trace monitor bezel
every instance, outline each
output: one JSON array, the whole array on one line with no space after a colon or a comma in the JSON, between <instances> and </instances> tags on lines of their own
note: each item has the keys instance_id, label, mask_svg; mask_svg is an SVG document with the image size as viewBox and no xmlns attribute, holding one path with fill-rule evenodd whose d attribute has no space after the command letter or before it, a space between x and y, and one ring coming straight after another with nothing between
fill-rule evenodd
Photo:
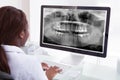
<instances>
[{"instance_id":1,"label":"monitor bezel","mask_svg":"<svg viewBox=\"0 0 120 80\"><path fill-rule=\"evenodd\" d=\"M104 57L104 59L107 55L107 51L108 37L109 29L110 15L110 9L111 11L110 7L105 7L91 6L68 6L54 5L41 5L41 14L40 29L40 46L43 47L55 49L67 51L71 52L75 52L75 53L88 55L100 57ZM93 52L81 50L76 49L67 47L59 46L57 46L45 44L42 42L43 38L43 9L45 8L64 8L62 9L66 8L64 9L68 8L66 9L72 9L76 8L79 9L94 10L106 10L107 12L106 21L106 25L105 28L106 26L105 33L104 46L104 50L102 54L100 53Z\"/></svg>"}]
</instances>

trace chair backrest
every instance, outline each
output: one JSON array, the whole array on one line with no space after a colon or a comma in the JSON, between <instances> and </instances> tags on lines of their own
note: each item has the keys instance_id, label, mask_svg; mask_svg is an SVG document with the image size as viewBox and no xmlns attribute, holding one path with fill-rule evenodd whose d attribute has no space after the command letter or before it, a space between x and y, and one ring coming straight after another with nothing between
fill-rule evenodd
<instances>
[{"instance_id":1,"label":"chair backrest","mask_svg":"<svg viewBox=\"0 0 120 80\"><path fill-rule=\"evenodd\" d=\"M0 80L14 80L10 74L0 71Z\"/></svg>"}]
</instances>

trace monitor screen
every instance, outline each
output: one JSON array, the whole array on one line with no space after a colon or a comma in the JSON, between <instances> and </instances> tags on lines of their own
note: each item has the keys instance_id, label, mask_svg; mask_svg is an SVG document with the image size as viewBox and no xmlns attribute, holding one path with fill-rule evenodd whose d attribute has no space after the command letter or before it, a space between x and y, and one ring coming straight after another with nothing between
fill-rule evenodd
<instances>
[{"instance_id":1,"label":"monitor screen","mask_svg":"<svg viewBox=\"0 0 120 80\"><path fill-rule=\"evenodd\" d=\"M73 52L80 54L93 55L93 56L106 57L107 49L108 34L109 28L110 10L110 8L108 7L104 7L86 6L66 6L46 5L42 5L41 8L41 16L40 35L40 46L50 48L62 50Z\"/></svg>"}]
</instances>

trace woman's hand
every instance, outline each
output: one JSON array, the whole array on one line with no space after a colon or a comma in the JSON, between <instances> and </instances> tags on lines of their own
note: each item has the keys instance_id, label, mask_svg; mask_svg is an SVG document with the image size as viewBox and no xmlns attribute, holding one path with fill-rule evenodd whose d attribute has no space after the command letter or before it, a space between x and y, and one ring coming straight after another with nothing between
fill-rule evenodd
<instances>
[{"instance_id":1,"label":"woman's hand","mask_svg":"<svg viewBox=\"0 0 120 80\"><path fill-rule=\"evenodd\" d=\"M48 69L49 69L49 67L47 63L42 62L41 64L44 71Z\"/></svg>"},{"instance_id":2,"label":"woman's hand","mask_svg":"<svg viewBox=\"0 0 120 80\"><path fill-rule=\"evenodd\" d=\"M50 68L46 70L46 74L49 80L52 80L53 78L56 74L61 72L62 70L58 68L60 67L54 66L50 66L52 67L48 67Z\"/></svg>"}]
</instances>

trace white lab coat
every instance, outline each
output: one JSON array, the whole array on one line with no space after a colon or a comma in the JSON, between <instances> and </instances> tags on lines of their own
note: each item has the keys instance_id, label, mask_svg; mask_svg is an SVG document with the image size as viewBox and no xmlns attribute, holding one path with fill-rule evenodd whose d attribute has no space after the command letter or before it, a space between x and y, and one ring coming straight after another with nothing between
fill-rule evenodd
<instances>
[{"instance_id":1,"label":"white lab coat","mask_svg":"<svg viewBox=\"0 0 120 80\"><path fill-rule=\"evenodd\" d=\"M8 59L8 63L10 68L11 74L15 80L48 80L44 72L40 63L41 63L41 62L37 60L35 56L31 55L28 55L23 52L19 47L7 45L2 45L2 46L4 49L6 53Z\"/></svg>"}]
</instances>

